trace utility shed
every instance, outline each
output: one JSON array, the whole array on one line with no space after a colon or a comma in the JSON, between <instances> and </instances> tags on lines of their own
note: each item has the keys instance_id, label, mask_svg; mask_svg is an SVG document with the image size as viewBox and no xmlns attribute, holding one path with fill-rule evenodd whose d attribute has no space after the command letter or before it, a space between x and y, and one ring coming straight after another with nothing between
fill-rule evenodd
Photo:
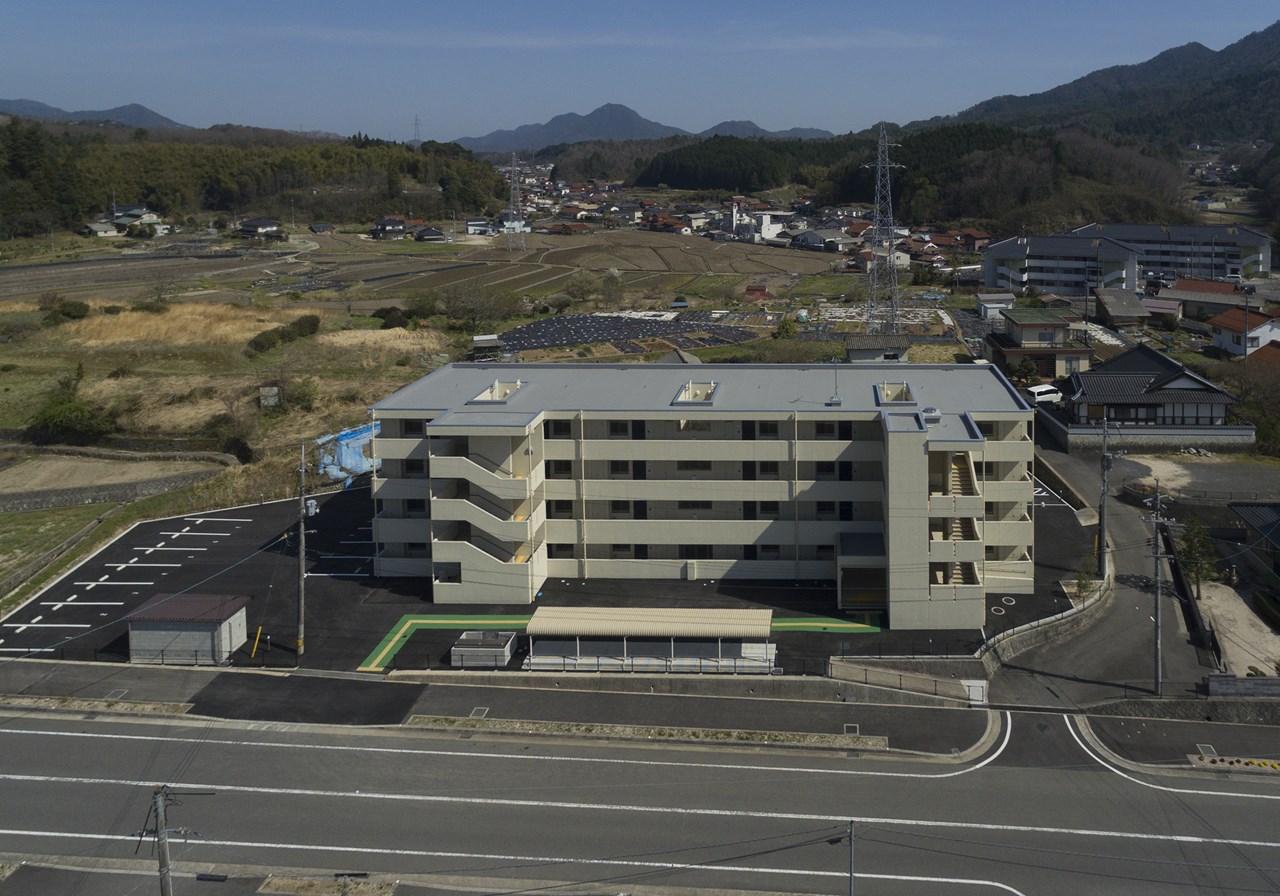
<instances>
[{"instance_id":1,"label":"utility shed","mask_svg":"<svg viewBox=\"0 0 1280 896\"><path fill-rule=\"evenodd\" d=\"M185 593L177 594L162 593L154 596L129 617L130 663L195 665L226 663L233 652L247 641L247 604L251 598L242 595Z\"/></svg>"},{"instance_id":2,"label":"utility shed","mask_svg":"<svg viewBox=\"0 0 1280 896\"><path fill-rule=\"evenodd\" d=\"M530 642L525 668L536 671L608 671L742 673L770 674L773 670L776 646L768 641L772 625L772 610L573 607L539 606L525 628Z\"/></svg>"},{"instance_id":3,"label":"utility shed","mask_svg":"<svg viewBox=\"0 0 1280 896\"><path fill-rule=\"evenodd\" d=\"M450 650L450 665L455 668L504 668L513 656L516 635L515 631L464 631Z\"/></svg>"}]
</instances>

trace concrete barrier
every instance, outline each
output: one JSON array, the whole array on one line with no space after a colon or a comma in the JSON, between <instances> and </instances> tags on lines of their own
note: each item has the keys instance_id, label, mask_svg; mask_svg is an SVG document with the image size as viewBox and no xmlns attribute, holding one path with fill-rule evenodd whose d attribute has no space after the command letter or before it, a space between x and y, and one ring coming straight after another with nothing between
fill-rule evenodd
<instances>
[{"instance_id":1,"label":"concrete barrier","mask_svg":"<svg viewBox=\"0 0 1280 896\"><path fill-rule=\"evenodd\" d=\"M977 657L982 660L989 676L1004 663L1036 646L1074 634L1088 627L1104 612L1109 605L1114 592L1113 583L1109 579L1101 581L1097 592L1079 607L1074 606L1062 613L1003 632L989 640L978 650Z\"/></svg>"}]
</instances>

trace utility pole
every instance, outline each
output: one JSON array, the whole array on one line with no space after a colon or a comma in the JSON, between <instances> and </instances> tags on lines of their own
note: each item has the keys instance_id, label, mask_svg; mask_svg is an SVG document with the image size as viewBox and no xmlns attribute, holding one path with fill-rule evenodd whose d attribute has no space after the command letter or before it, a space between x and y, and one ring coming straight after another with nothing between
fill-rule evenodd
<instances>
[{"instance_id":1,"label":"utility pole","mask_svg":"<svg viewBox=\"0 0 1280 896\"><path fill-rule=\"evenodd\" d=\"M307 514L305 485L306 467L306 441L301 443L299 474L298 558L298 586L296 655L299 665L304 652L305 588L306 566L306 520Z\"/></svg>"},{"instance_id":2,"label":"utility pole","mask_svg":"<svg viewBox=\"0 0 1280 896\"><path fill-rule=\"evenodd\" d=\"M1099 506L1099 523L1097 547L1097 566L1099 578L1105 580L1107 575L1107 502L1109 491L1109 475L1113 462L1113 456L1108 449L1108 431L1107 422L1105 416L1102 422L1101 491Z\"/></svg>"},{"instance_id":3,"label":"utility pole","mask_svg":"<svg viewBox=\"0 0 1280 896\"><path fill-rule=\"evenodd\" d=\"M156 818L156 830L161 896L173 896L166 810L168 795L168 785L159 785L153 789L153 807Z\"/></svg>"},{"instance_id":4,"label":"utility pole","mask_svg":"<svg viewBox=\"0 0 1280 896\"><path fill-rule=\"evenodd\" d=\"M848 896L855 896L855 840L854 821L849 821L849 871Z\"/></svg>"},{"instance_id":5,"label":"utility pole","mask_svg":"<svg viewBox=\"0 0 1280 896\"><path fill-rule=\"evenodd\" d=\"M1154 622L1154 692L1157 697L1162 697L1162 658L1161 635L1161 606L1163 586L1162 561L1168 557L1162 550L1161 540L1164 521L1162 513L1160 488L1158 478L1155 484L1154 506L1152 519L1153 527L1153 552L1155 587L1153 622Z\"/></svg>"}]
</instances>

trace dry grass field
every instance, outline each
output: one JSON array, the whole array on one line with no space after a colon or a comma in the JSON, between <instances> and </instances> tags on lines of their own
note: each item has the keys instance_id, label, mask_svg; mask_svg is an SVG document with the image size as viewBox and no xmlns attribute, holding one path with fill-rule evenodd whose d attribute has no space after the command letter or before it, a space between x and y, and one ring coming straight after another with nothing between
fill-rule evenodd
<instances>
[{"instance_id":1,"label":"dry grass field","mask_svg":"<svg viewBox=\"0 0 1280 896\"><path fill-rule=\"evenodd\" d=\"M193 437L235 431L266 454L291 448L301 439L365 421L368 405L459 353L469 334L430 329L382 331L366 314L453 286L497 287L535 300L557 294L578 270L623 272L626 307L665 307L675 297L685 297L696 307L726 307L749 284L762 285L781 296L802 281L831 292L846 279L830 277L833 256L641 231L610 231L573 237L526 235L524 250L508 250L504 236L447 244L379 243L348 234L304 238L268 250L237 246L238 257L169 258L117 253L79 263L20 270L0 266L0 338L8 337L0 370L0 429L20 429L56 383L82 373L78 396L107 411L121 432L148 437ZM255 356L245 351L250 338L305 314L320 315L320 333ZM36 300L51 294L89 303L92 312L85 319L44 327ZM259 385L277 382L299 386L308 399L279 413L258 408ZM160 293L171 302L166 313L144 313L129 306ZM574 351L573 357L609 358L612 349Z\"/></svg>"}]
</instances>

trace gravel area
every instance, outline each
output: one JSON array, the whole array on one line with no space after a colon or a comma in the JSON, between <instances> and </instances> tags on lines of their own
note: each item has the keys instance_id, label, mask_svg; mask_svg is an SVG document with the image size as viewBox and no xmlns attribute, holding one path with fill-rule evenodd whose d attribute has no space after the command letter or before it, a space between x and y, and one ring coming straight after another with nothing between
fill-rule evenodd
<instances>
[{"instance_id":1,"label":"gravel area","mask_svg":"<svg viewBox=\"0 0 1280 896\"><path fill-rule=\"evenodd\" d=\"M1251 605L1252 589L1245 584L1238 588L1223 583L1205 582L1201 586L1202 591L1201 610L1217 633L1229 671L1238 676L1244 676L1252 665L1270 674L1276 674L1275 662L1280 661L1280 636L1254 612Z\"/></svg>"}]
</instances>

